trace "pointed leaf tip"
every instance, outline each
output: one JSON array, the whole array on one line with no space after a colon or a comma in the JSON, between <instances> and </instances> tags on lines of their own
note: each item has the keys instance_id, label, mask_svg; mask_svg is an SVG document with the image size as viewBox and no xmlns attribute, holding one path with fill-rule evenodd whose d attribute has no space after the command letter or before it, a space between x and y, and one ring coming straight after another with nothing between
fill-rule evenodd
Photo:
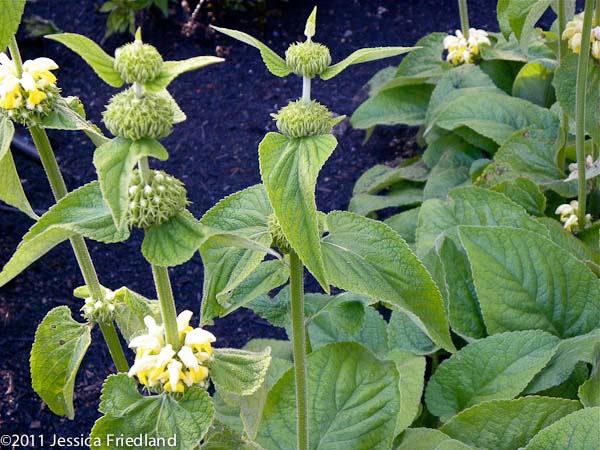
<instances>
[{"instance_id":1,"label":"pointed leaf tip","mask_svg":"<svg viewBox=\"0 0 600 450\"><path fill-rule=\"evenodd\" d=\"M311 38L315 35L316 31L316 22L317 6L315 6L307 20L304 33L306 37L310 39Z\"/></svg>"}]
</instances>

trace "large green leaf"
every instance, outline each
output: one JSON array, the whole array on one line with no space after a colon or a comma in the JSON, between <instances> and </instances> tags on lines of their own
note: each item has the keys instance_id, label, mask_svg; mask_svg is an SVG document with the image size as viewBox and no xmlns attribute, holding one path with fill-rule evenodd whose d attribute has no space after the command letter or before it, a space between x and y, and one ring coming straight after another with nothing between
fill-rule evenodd
<instances>
[{"instance_id":1,"label":"large green leaf","mask_svg":"<svg viewBox=\"0 0 600 450\"><path fill-rule=\"evenodd\" d=\"M87 37L78 34L70 33L57 34L47 35L46 37L61 43L82 57L92 68L101 79L111 86L118 88L122 86L124 82L114 67L114 58L105 53L97 44Z\"/></svg>"},{"instance_id":2,"label":"large green leaf","mask_svg":"<svg viewBox=\"0 0 600 450\"><path fill-rule=\"evenodd\" d=\"M458 334L468 339L479 339L485 337L487 333L473 282L471 268L465 252L452 239L444 238L436 250L442 262L447 295L447 304L448 318L451 328Z\"/></svg>"},{"instance_id":3,"label":"large green leaf","mask_svg":"<svg viewBox=\"0 0 600 450\"><path fill-rule=\"evenodd\" d=\"M531 231L506 227L460 227L460 236L471 263L476 291L488 331L492 334L507 331L530 329L542 329L563 338L571 337L587 333L600 326L600 281L585 264L543 236Z\"/></svg>"},{"instance_id":4,"label":"large green leaf","mask_svg":"<svg viewBox=\"0 0 600 450\"><path fill-rule=\"evenodd\" d=\"M103 195L111 209L114 220L118 228L123 227L129 205L128 196L128 191L135 166L142 157L152 157L164 161L169 157L165 148L157 140L145 138L134 142L123 138L117 137L98 147L94 154L94 161Z\"/></svg>"},{"instance_id":5,"label":"large green leaf","mask_svg":"<svg viewBox=\"0 0 600 450\"><path fill-rule=\"evenodd\" d=\"M145 84L145 87L152 92L159 92L166 88L175 78L184 73L202 68L212 64L224 62L224 59L212 56L199 56L179 61L168 61L164 62L161 71L156 77Z\"/></svg>"},{"instance_id":6,"label":"large green leaf","mask_svg":"<svg viewBox=\"0 0 600 450\"><path fill-rule=\"evenodd\" d=\"M420 160L409 160L408 162L397 167L391 167L386 165L378 164L365 171L356 182L353 189L353 194L375 194L402 181L424 182L428 179L429 168Z\"/></svg>"},{"instance_id":7,"label":"large green leaf","mask_svg":"<svg viewBox=\"0 0 600 450\"><path fill-rule=\"evenodd\" d=\"M589 379L579 386L578 393L579 398L584 407L596 407L600 406L600 342L595 348L595 352L593 366Z\"/></svg>"},{"instance_id":8,"label":"large green leaf","mask_svg":"<svg viewBox=\"0 0 600 450\"><path fill-rule=\"evenodd\" d=\"M421 400L423 391L426 362L425 357L399 351L392 351L387 357L394 362L399 375L399 382L400 404L397 424L394 435L397 435L404 431L415 419L418 415L421 407Z\"/></svg>"},{"instance_id":9,"label":"large green leaf","mask_svg":"<svg viewBox=\"0 0 600 450\"><path fill-rule=\"evenodd\" d=\"M3 51L9 44L11 39L17 32L25 6L26 0L3 0L0 4L0 51Z\"/></svg>"},{"instance_id":10,"label":"large green leaf","mask_svg":"<svg viewBox=\"0 0 600 450\"><path fill-rule=\"evenodd\" d=\"M571 119L575 117L576 92L576 87L578 60L578 55L573 53L569 52L556 70L553 84L556 90L556 96L561 107ZM591 63L588 68L585 101L586 110L585 119L585 123L586 131L595 139L600 139L600 72L596 63Z\"/></svg>"},{"instance_id":11,"label":"large green leaf","mask_svg":"<svg viewBox=\"0 0 600 450\"><path fill-rule=\"evenodd\" d=\"M271 360L271 351L268 346L264 351L258 353L245 350L235 349L214 349L213 358L210 363L210 370L211 378L217 389L235 395L250 395L257 391L263 383Z\"/></svg>"},{"instance_id":12,"label":"large green leaf","mask_svg":"<svg viewBox=\"0 0 600 450\"><path fill-rule=\"evenodd\" d=\"M530 215L543 216L546 208L546 198L535 182L528 178L520 177L519 178L509 179L503 181L492 187L492 189L505 195L515 202L524 207Z\"/></svg>"},{"instance_id":13,"label":"large green leaf","mask_svg":"<svg viewBox=\"0 0 600 450\"><path fill-rule=\"evenodd\" d=\"M41 126L48 129L71 130L80 130L85 132L95 146L101 146L109 140L102 133L99 128L92 123L86 120L84 110L80 100L76 97L70 97L64 98L60 97L51 113L43 119Z\"/></svg>"},{"instance_id":14,"label":"large green leaf","mask_svg":"<svg viewBox=\"0 0 600 450\"><path fill-rule=\"evenodd\" d=\"M358 64L401 55L416 49L413 47L377 47L375 48L366 48L360 49L354 52L346 58L338 63L332 65L319 75L324 80L331 79L352 65Z\"/></svg>"},{"instance_id":15,"label":"large green leaf","mask_svg":"<svg viewBox=\"0 0 600 450\"><path fill-rule=\"evenodd\" d=\"M404 352L409 352L418 355L425 355L433 353L439 350L439 346L432 342L430 338L408 314L402 311L392 311L388 325L388 346L390 351L398 350Z\"/></svg>"},{"instance_id":16,"label":"large green leaf","mask_svg":"<svg viewBox=\"0 0 600 450\"><path fill-rule=\"evenodd\" d=\"M265 64L269 71L273 74L280 77L284 77L290 74L291 72L286 63L285 60L278 55L266 45L255 38L245 33L238 31L225 28L212 26L213 28L222 33L233 38L258 49Z\"/></svg>"},{"instance_id":17,"label":"large green leaf","mask_svg":"<svg viewBox=\"0 0 600 450\"><path fill-rule=\"evenodd\" d=\"M352 343L337 343L325 347L308 355L308 370L310 450L370 450L389 449L397 421L398 409L400 405L397 371L393 363L377 360L365 347ZM268 450L296 450L296 423L294 374L291 369L279 380L268 394L257 442Z\"/></svg>"},{"instance_id":18,"label":"large green leaf","mask_svg":"<svg viewBox=\"0 0 600 450\"><path fill-rule=\"evenodd\" d=\"M390 190L380 195L375 195L363 193L357 194L353 196L347 209L351 212L365 216L373 212L389 208L398 207L406 207L418 205L423 201L423 189L414 183L402 181L393 186Z\"/></svg>"},{"instance_id":19,"label":"large green leaf","mask_svg":"<svg viewBox=\"0 0 600 450\"><path fill-rule=\"evenodd\" d=\"M458 225L512 226L527 229L547 236L546 228L528 216L525 209L502 194L476 187L471 186L456 188L450 191L446 202L436 199L427 200L421 207L416 235L417 243L417 254L421 257L434 247L436 241L442 234L450 236L458 245Z\"/></svg>"},{"instance_id":20,"label":"large green leaf","mask_svg":"<svg viewBox=\"0 0 600 450\"><path fill-rule=\"evenodd\" d=\"M369 99L359 106L353 114L351 118L351 123L354 128L361 129L367 129L376 125L396 125L401 124L411 126L418 126L424 123L427 111L429 100L434 86L427 84L416 85L400 86L380 91L373 97Z\"/></svg>"},{"instance_id":21,"label":"large green leaf","mask_svg":"<svg viewBox=\"0 0 600 450\"><path fill-rule=\"evenodd\" d=\"M506 180L511 180L521 177L527 177L543 188L550 188L566 196L573 196L575 183L565 183L566 174L557 166L556 158L561 145L555 136L550 136L547 131L532 129L528 129L513 134L505 140L494 156L494 163L489 165L476 183L487 186L493 186Z\"/></svg>"},{"instance_id":22,"label":"large green leaf","mask_svg":"<svg viewBox=\"0 0 600 450\"><path fill-rule=\"evenodd\" d=\"M459 96L453 101L446 104L445 108L438 114L434 123L437 126L450 131L466 127L500 145L511 135L517 131L530 127L547 131L550 135L554 135L559 126L558 117L552 112L522 99L508 96L502 93L488 92L484 95L478 92L470 92Z\"/></svg>"},{"instance_id":23,"label":"large green leaf","mask_svg":"<svg viewBox=\"0 0 600 450\"><path fill-rule=\"evenodd\" d=\"M600 439L600 428L598 424L600 421L600 407L587 408L573 413L561 419L544 429L532 439L524 450L597 450Z\"/></svg>"},{"instance_id":24,"label":"large green leaf","mask_svg":"<svg viewBox=\"0 0 600 450\"><path fill-rule=\"evenodd\" d=\"M78 234L94 240L106 243L122 242L130 235L128 230L116 230L109 210L102 198L98 182L92 182L68 194L55 205L34 224L23 238L12 257L6 264L0 274L0 286L4 285L18 275L31 264L57 245Z\"/></svg>"},{"instance_id":25,"label":"large green leaf","mask_svg":"<svg viewBox=\"0 0 600 450\"><path fill-rule=\"evenodd\" d=\"M217 297L219 295L225 300L226 304L231 303L229 297L234 289L254 271L264 258L267 252L255 249L226 245L216 236L207 239L200 247L200 251L204 265L204 286L202 306L201 324L211 323L214 318L224 314L229 305L222 306ZM268 230L267 218L273 212L263 185L256 185L231 195L220 201L203 216L200 223L215 230L220 230L242 236L268 248L271 244L271 237Z\"/></svg>"},{"instance_id":26,"label":"large green leaf","mask_svg":"<svg viewBox=\"0 0 600 450\"><path fill-rule=\"evenodd\" d=\"M169 219L168 221L159 225L155 225L147 229L142 245L142 252L144 256L150 263L158 266L169 267L176 266L184 263L191 259L198 250L208 234L208 230L194 218L192 214L187 210L183 210Z\"/></svg>"},{"instance_id":27,"label":"large green leaf","mask_svg":"<svg viewBox=\"0 0 600 450\"><path fill-rule=\"evenodd\" d=\"M70 309L64 305L50 311L39 325L35 337L31 352L30 364L31 368L32 386L52 411L56 414L74 418L73 396L75 379L82 360L91 342L91 325L77 322L72 319Z\"/></svg>"},{"instance_id":28,"label":"large green leaf","mask_svg":"<svg viewBox=\"0 0 600 450\"><path fill-rule=\"evenodd\" d=\"M403 238L412 249L414 249L415 237L418 220L418 215L421 207L417 207L394 215L384 220L384 223L390 227Z\"/></svg>"},{"instance_id":29,"label":"large green leaf","mask_svg":"<svg viewBox=\"0 0 600 450\"><path fill-rule=\"evenodd\" d=\"M446 198L449 190L455 187L463 185L467 185L471 183L470 169L474 161L483 157L483 153L478 149L471 147L467 151L452 149L446 150L435 167L431 171L428 179L423 191L423 199L426 200L432 198Z\"/></svg>"},{"instance_id":30,"label":"large green leaf","mask_svg":"<svg viewBox=\"0 0 600 450\"><path fill-rule=\"evenodd\" d=\"M543 107L550 108L554 103L556 98L552 82L557 61L549 59L542 59L532 61L524 65L516 76L512 89L512 95L529 101Z\"/></svg>"},{"instance_id":31,"label":"large green leaf","mask_svg":"<svg viewBox=\"0 0 600 450\"><path fill-rule=\"evenodd\" d=\"M330 291L321 252L320 236L315 199L315 187L319 172L338 144L336 138L330 134L295 139L291 139L279 133L268 133L259 145L259 152L261 176L275 214L287 239L304 264L317 280L326 292Z\"/></svg>"},{"instance_id":32,"label":"large green leaf","mask_svg":"<svg viewBox=\"0 0 600 450\"><path fill-rule=\"evenodd\" d=\"M10 150L10 146L14 132L14 126L11 120L3 114L0 118L0 200L19 209L33 219L37 219L38 217L33 210L25 194Z\"/></svg>"},{"instance_id":33,"label":"large green leaf","mask_svg":"<svg viewBox=\"0 0 600 450\"><path fill-rule=\"evenodd\" d=\"M427 428L408 428L402 435L398 445L394 447L394 450L470 450L472 448L450 437L439 430Z\"/></svg>"},{"instance_id":34,"label":"large green leaf","mask_svg":"<svg viewBox=\"0 0 600 450\"><path fill-rule=\"evenodd\" d=\"M427 270L412 252L404 240L383 223L345 212L332 212L327 217L328 234L322 239L324 256L329 278L332 284L342 289L367 295L387 304L394 309L405 310L414 316L436 344L450 351L455 351L451 340L440 293Z\"/></svg>"},{"instance_id":35,"label":"large green leaf","mask_svg":"<svg viewBox=\"0 0 600 450\"><path fill-rule=\"evenodd\" d=\"M381 314L371 307L365 308L363 316L358 329L353 330L340 326L340 320L336 316L335 310L327 311L323 311L311 320L308 326L308 332L312 348L318 349L330 344L338 342L353 342L360 343L379 357L385 357L388 352L388 337L386 327L386 323ZM331 303L336 300L330 300Z\"/></svg>"},{"instance_id":36,"label":"large green leaf","mask_svg":"<svg viewBox=\"0 0 600 450\"><path fill-rule=\"evenodd\" d=\"M498 450L512 450L523 447L541 430L563 417L581 408L580 404L576 401L556 398L531 396L519 398L514 400L496 400L480 403L459 413L444 425L441 430L449 436L477 448L482 448Z\"/></svg>"},{"instance_id":37,"label":"large green leaf","mask_svg":"<svg viewBox=\"0 0 600 450\"><path fill-rule=\"evenodd\" d=\"M154 450L158 449L191 450L197 448L198 444L213 422L214 410L210 396L204 389L197 387L187 388L184 394L178 397L165 393L159 395L143 396L139 393L134 379L124 374L109 376L104 385L101 398L100 411L105 415L97 420L90 434L92 450L130 450L133 446L125 440L142 437L135 447L138 450ZM163 438L162 443L152 443L158 438ZM119 442L114 439L121 436L125 438Z\"/></svg>"},{"instance_id":38,"label":"large green leaf","mask_svg":"<svg viewBox=\"0 0 600 450\"><path fill-rule=\"evenodd\" d=\"M160 313L160 306L157 300L150 300L124 286L115 291L115 299L116 307L115 320L119 329L125 340L129 341L136 336L147 332L147 328L144 322L146 316L152 316L158 324L162 321Z\"/></svg>"},{"instance_id":39,"label":"large green leaf","mask_svg":"<svg viewBox=\"0 0 600 450\"><path fill-rule=\"evenodd\" d=\"M594 351L596 346L600 345L600 330L596 329L588 334L567 339L562 340L559 344L556 352L552 358L541 372L536 375L527 388L526 393L536 393L551 388L560 384L567 380L574 370L576 365L579 361L583 361L587 363L593 363L594 359Z\"/></svg>"},{"instance_id":40,"label":"large green leaf","mask_svg":"<svg viewBox=\"0 0 600 450\"><path fill-rule=\"evenodd\" d=\"M501 334L476 341L464 347L440 365L431 378L426 390L425 400L429 411L445 421L460 411L484 401L500 399L512 399L522 392L534 375L541 370L554 354L559 339L541 330L529 330Z\"/></svg>"}]
</instances>

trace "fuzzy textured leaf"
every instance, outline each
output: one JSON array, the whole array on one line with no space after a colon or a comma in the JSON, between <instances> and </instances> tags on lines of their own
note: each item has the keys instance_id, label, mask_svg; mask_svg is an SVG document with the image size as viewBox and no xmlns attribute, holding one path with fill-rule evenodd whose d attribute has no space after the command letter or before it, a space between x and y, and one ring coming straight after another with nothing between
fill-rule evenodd
<instances>
[{"instance_id":1,"label":"fuzzy textured leaf","mask_svg":"<svg viewBox=\"0 0 600 450\"><path fill-rule=\"evenodd\" d=\"M73 396L75 379L82 360L91 342L91 328L89 324L83 324L73 320L69 308L65 306L60 306L50 311L39 325L35 336L30 359L32 383L33 388L55 414L74 418Z\"/></svg>"},{"instance_id":2,"label":"fuzzy textured leaf","mask_svg":"<svg viewBox=\"0 0 600 450\"><path fill-rule=\"evenodd\" d=\"M381 450L390 448L400 404L397 371L393 363L377 360L365 347L352 343L335 343L309 354L308 359L309 418L310 436L309 449L314 450ZM296 423L294 373L290 369L269 392L257 441L268 450L296 450Z\"/></svg>"},{"instance_id":3,"label":"fuzzy textured leaf","mask_svg":"<svg viewBox=\"0 0 600 450\"><path fill-rule=\"evenodd\" d=\"M264 351L258 353L237 349L215 349L213 355L213 359L210 364L210 368L211 378L217 389L236 395L251 395L261 386L264 381L271 359L271 351L268 346Z\"/></svg>"},{"instance_id":4,"label":"fuzzy textured leaf","mask_svg":"<svg viewBox=\"0 0 600 450\"><path fill-rule=\"evenodd\" d=\"M245 33L238 31L225 28L212 26L216 30L226 35L253 47L257 48L260 52L263 61L270 72L279 77L284 77L290 74L291 72L286 63L285 60L278 55L266 45L255 38Z\"/></svg>"},{"instance_id":5,"label":"fuzzy textured leaf","mask_svg":"<svg viewBox=\"0 0 600 450\"><path fill-rule=\"evenodd\" d=\"M534 375L541 370L554 354L559 339L541 330L529 330L501 334L476 341L464 347L440 365L431 378L427 387L425 398L427 406L431 413L446 421L451 417L464 409L484 401L500 399L512 399L522 392Z\"/></svg>"},{"instance_id":6,"label":"fuzzy textured leaf","mask_svg":"<svg viewBox=\"0 0 600 450\"><path fill-rule=\"evenodd\" d=\"M47 35L46 38L59 42L82 57L86 62L96 73L102 80L111 86L117 88L121 87L124 83L119 74L114 67L115 62L114 58L105 53L94 41L82 35L70 33L57 34Z\"/></svg>"},{"instance_id":7,"label":"fuzzy textured leaf","mask_svg":"<svg viewBox=\"0 0 600 450\"><path fill-rule=\"evenodd\" d=\"M145 87L152 92L157 92L166 88L175 78L184 73L195 70L214 64L226 61L222 58L211 56L198 56L189 59L178 61L168 61L164 62L161 72L156 77L145 84Z\"/></svg>"},{"instance_id":8,"label":"fuzzy textured leaf","mask_svg":"<svg viewBox=\"0 0 600 450\"><path fill-rule=\"evenodd\" d=\"M379 47L375 48L367 48L359 49L343 60L331 66L319 75L324 80L331 79L352 65L359 64L400 55L411 51L415 49L415 47Z\"/></svg>"},{"instance_id":9,"label":"fuzzy textured leaf","mask_svg":"<svg viewBox=\"0 0 600 450\"><path fill-rule=\"evenodd\" d=\"M530 329L542 329L562 338L567 338L587 333L600 326L600 281L586 265L545 237L531 231L506 227L460 227L460 236L471 263L476 291L488 331L492 334L508 331Z\"/></svg>"},{"instance_id":10,"label":"fuzzy textured leaf","mask_svg":"<svg viewBox=\"0 0 600 450\"><path fill-rule=\"evenodd\" d=\"M482 448L498 450L512 450L523 447L541 430L565 416L582 408L577 401L548 397L529 396L511 400L496 400L480 403L459 413L441 427L441 431L453 438L459 440L476 448Z\"/></svg>"},{"instance_id":11,"label":"fuzzy textured leaf","mask_svg":"<svg viewBox=\"0 0 600 450\"><path fill-rule=\"evenodd\" d=\"M183 210L164 223L153 226L147 229L142 245L142 252L147 261L157 266L170 267L182 264L190 260L201 245L208 233L205 227L197 220L193 216L189 211Z\"/></svg>"},{"instance_id":12,"label":"fuzzy textured leaf","mask_svg":"<svg viewBox=\"0 0 600 450\"><path fill-rule=\"evenodd\" d=\"M586 408L575 412L561 419L544 429L532 439L524 450L597 450L600 439L600 427L597 426L600 421L600 407Z\"/></svg>"},{"instance_id":13,"label":"fuzzy textured leaf","mask_svg":"<svg viewBox=\"0 0 600 450\"><path fill-rule=\"evenodd\" d=\"M428 335L415 322L410 315L402 311L392 311L388 325L388 346L390 351L399 350L403 352L409 352L418 355L427 355L433 353L439 349L439 346L432 342Z\"/></svg>"},{"instance_id":14,"label":"fuzzy textured leaf","mask_svg":"<svg viewBox=\"0 0 600 450\"><path fill-rule=\"evenodd\" d=\"M302 261L326 292L330 292L322 255L315 197L316 182L319 172L338 144L336 138L330 134L295 139L291 139L279 133L268 133L259 145L259 152L261 176L272 206L285 236Z\"/></svg>"},{"instance_id":15,"label":"fuzzy textured leaf","mask_svg":"<svg viewBox=\"0 0 600 450\"><path fill-rule=\"evenodd\" d=\"M31 264L57 245L78 234L91 239L105 243L121 242L129 237L129 230L116 230L108 207L103 201L98 182L92 182L70 193L53 206L34 224L23 238L12 257L6 264L0 274L0 286L4 285L18 275Z\"/></svg>"},{"instance_id":16,"label":"fuzzy textured leaf","mask_svg":"<svg viewBox=\"0 0 600 450\"><path fill-rule=\"evenodd\" d=\"M345 212L332 212L327 216L328 234L322 239L324 256L329 278L332 284L342 289L367 295L385 303L395 309L405 310L415 316L435 343L450 351L454 351L445 316L440 292L425 268L412 252L404 240L383 223Z\"/></svg>"},{"instance_id":17,"label":"fuzzy textured leaf","mask_svg":"<svg viewBox=\"0 0 600 450\"><path fill-rule=\"evenodd\" d=\"M24 0L2 0L0 3L0 49L3 50L9 45L10 41L17 31L21 22L21 18L24 10L26 1Z\"/></svg>"},{"instance_id":18,"label":"fuzzy textured leaf","mask_svg":"<svg viewBox=\"0 0 600 450\"><path fill-rule=\"evenodd\" d=\"M167 446L171 450L190 450L195 449L212 424L214 416L214 408L210 396L204 389L197 387L188 388L179 398L168 394L143 396L138 392L135 380L124 374L109 376L103 387L100 410L105 415L97 420L90 434L93 450L130 450L132 446L116 444L113 437L122 435L131 438L142 436L148 439L159 438L172 439L176 436L176 444ZM139 450L156 450L158 446L152 445L135 446ZM97 445L97 439L102 445Z\"/></svg>"}]
</instances>

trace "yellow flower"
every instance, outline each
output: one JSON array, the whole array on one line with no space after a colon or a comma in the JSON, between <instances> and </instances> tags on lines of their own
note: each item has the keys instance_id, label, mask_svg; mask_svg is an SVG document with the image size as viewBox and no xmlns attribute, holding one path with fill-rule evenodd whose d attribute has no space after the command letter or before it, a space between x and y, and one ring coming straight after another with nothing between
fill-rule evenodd
<instances>
[{"instance_id":1,"label":"yellow flower","mask_svg":"<svg viewBox=\"0 0 600 450\"><path fill-rule=\"evenodd\" d=\"M186 310L179 314L177 321L180 341L182 345L178 352L174 351L171 345L165 343L164 326L156 324L155 320L147 315L144 320L148 333L135 337L128 345L136 350L135 362L129 372L129 376L136 376L141 384L156 391L175 392L179 393L184 392L185 388L195 385L206 387L205 381L208 377L209 372L204 363L211 359L212 351L211 344L217 340L213 334L200 328L194 328L189 325L192 315L191 311Z\"/></svg>"},{"instance_id":2,"label":"yellow flower","mask_svg":"<svg viewBox=\"0 0 600 450\"><path fill-rule=\"evenodd\" d=\"M446 60L454 65L466 64L470 64L474 62L476 57L480 54L480 47L483 45L491 45L487 31L471 28L469 30L469 37L467 40L460 30L456 30L455 35L449 35L444 38L443 44L448 53Z\"/></svg>"},{"instance_id":3,"label":"yellow flower","mask_svg":"<svg viewBox=\"0 0 600 450\"><path fill-rule=\"evenodd\" d=\"M560 215L560 221L564 223L564 228L570 232L579 230L579 222L578 218L579 208L578 200L574 200L567 204L562 204L555 210L555 214ZM586 213L584 227L591 223L591 215Z\"/></svg>"},{"instance_id":4,"label":"yellow flower","mask_svg":"<svg viewBox=\"0 0 600 450\"><path fill-rule=\"evenodd\" d=\"M568 22L562 36L562 40L568 40L568 46L574 53L579 54L581 50L583 27L583 13L582 13L575 16L572 21ZM592 22L592 29L590 35L591 53L594 58L600 60L600 26L596 26L595 17Z\"/></svg>"}]
</instances>

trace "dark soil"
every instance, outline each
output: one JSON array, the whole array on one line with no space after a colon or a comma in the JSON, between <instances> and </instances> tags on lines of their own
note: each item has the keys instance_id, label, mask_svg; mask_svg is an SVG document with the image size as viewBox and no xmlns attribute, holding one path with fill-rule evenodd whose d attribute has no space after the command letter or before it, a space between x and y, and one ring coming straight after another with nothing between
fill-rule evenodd
<instances>
[{"instance_id":1,"label":"dark soil","mask_svg":"<svg viewBox=\"0 0 600 450\"><path fill-rule=\"evenodd\" d=\"M143 22L144 40L157 46L167 60L214 54L218 45L227 58L226 63L183 75L169 89L189 118L164 142L172 157L160 166L186 182L193 212L198 218L222 197L260 181L256 147L266 132L275 129L269 114L299 96L302 84L297 77L282 79L270 75L263 66L257 51L223 36L208 37L202 28L191 38L181 36L181 13L168 20L151 14ZM0 434L55 434L65 437L87 434L96 418L99 393L103 380L114 368L98 330L76 381L75 421L54 416L30 387L28 358L36 327L50 308L67 304L77 317L80 304L71 291L83 283L70 247L65 242L0 290ZM338 0L306 2L289 0L268 16L266 25L249 15L232 19L228 22L264 40L281 55L290 42L301 39L305 20L315 2L319 7L317 40L329 46L335 62L361 47L388 45L412 45L424 34L435 31L452 31L460 25L455 0ZM379 130L367 144L362 146L363 134L342 123L338 148L321 173L317 195L320 210L345 209L354 183L364 170L376 163L395 161L414 153L413 131L400 127ZM85 104L90 119L99 125L103 106L116 91L102 83L84 62L61 45L48 41L21 40L24 59L48 55L60 65L58 76L64 95L78 95ZM124 285L149 297L155 296L149 267L140 254L141 235L135 233L128 242L108 247L94 242L88 243L103 284L114 289ZM36 15L53 20L63 31L83 33L99 43L104 33L105 15L96 12L101 1L65 0L28 1L25 17ZM360 87L379 69L400 62L396 59L354 67L326 84L317 80L312 95L338 114L351 115L364 97ZM93 146L81 133L51 132L50 136L70 190L94 179ZM285 338L285 334L244 309L218 321L212 329L220 346L240 347L253 337ZM198 255L190 262L171 271L178 308L199 311L202 285L202 262ZM40 166L15 152L16 163L33 206L44 211L54 202ZM0 264L5 264L32 223L25 215L0 211ZM472 26L496 31L495 0L470 0ZM122 36L110 38L103 47L111 53L129 38Z\"/></svg>"}]
</instances>

